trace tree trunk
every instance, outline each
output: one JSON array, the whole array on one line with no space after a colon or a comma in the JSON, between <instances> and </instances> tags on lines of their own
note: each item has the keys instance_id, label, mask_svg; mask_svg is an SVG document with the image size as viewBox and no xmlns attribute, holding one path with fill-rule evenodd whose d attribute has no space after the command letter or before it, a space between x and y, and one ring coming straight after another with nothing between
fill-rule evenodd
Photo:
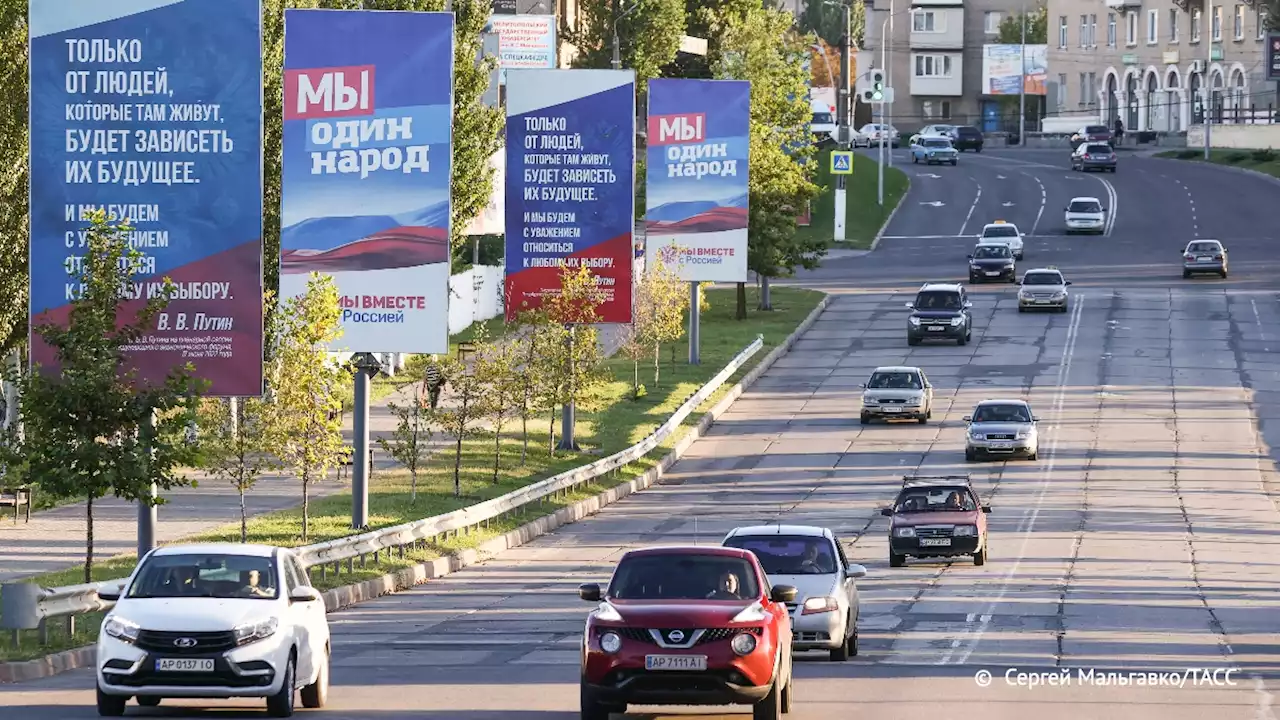
<instances>
[{"instance_id":1,"label":"tree trunk","mask_svg":"<svg viewBox=\"0 0 1280 720\"><path fill-rule=\"evenodd\" d=\"M523 467L527 464L528 440L528 409L522 410L521 420L522 424L522 444L520 465Z\"/></svg>"},{"instance_id":2,"label":"tree trunk","mask_svg":"<svg viewBox=\"0 0 1280 720\"><path fill-rule=\"evenodd\" d=\"M551 407L549 422L549 453L553 458L555 455L555 432L556 410L556 405L553 403Z\"/></svg>"},{"instance_id":3,"label":"tree trunk","mask_svg":"<svg viewBox=\"0 0 1280 720\"><path fill-rule=\"evenodd\" d=\"M747 299L746 286L745 282L740 282L736 284L736 304L735 319L740 320L746 319L747 315Z\"/></svg>"},{"instance_id":4,"label":"tree trunk","mask_svg":"<svg viewBox=\"0 0 1280 720\"><path fill-rule=\"evenodd\" d=\"M492 480L494 484L498 484L498 477L500 468L501 438L502 423L496 420L494 429L495 443L495 451Z\"/></svg>"},{"instance_id":5,"label":"tree trunk","mask_svg":"<svg viewBox=\"0 0 1280 720\"><path fill-rule=\"evenodd\" d=\"M416 495L417 473L417 464L415 463L410 467L411 479L411 505L416 504Z\"/></svg>"},{"instance_id":6,"label":"tree trunk","mask_svg":"<svg viewBox=\"0 0 1280 720\"><path fill-rule=\"evenodd\" d=\"M302 509L302 534L301 539L305 543L308 538L309 528L309 468L304 468L301 475L303 496Z\"/></svg>"},{"instance_id":7,"label":"tree trunk","mask_svg":"<svg viewBox=\"0 0 1280 720\"><path fill-rule=\"evenodd\" d=\"M654 385L656 389L660 386L660 344L655 342L654 351Z\"/></svg>"},{"instance_id":8,"label":"tree trunk","mask_svg":"<svg viewBox=\"0 0 1280 720\"><path fill-rule=\"evenodd\" d=\"M460 488L460 473L461 459L462 441L463 443L462 432L456 436L455 445L455 459L453 475L454 475L454 494L455 498L460 497L461 493Z\"/></svg>"},{"instance_id":9,"label":"tree trunk","mask_svg":"<svg viewBox=\"0 0 1280 720\"><path fill-rule=\"evenodd\" d=\"M86 510L86 551L84 567L84 582L88 583L92 582L92 571L94 548L93 497L91 495L87 497Z\"/></svg>"},{"instance_id":10,"label":"tree trunk","mask_svg":"<svg viewBox=\"0 0 1280 720\"><path fill-rule=\"evenodd\" d=\"M241 540L242 544L247 543L247 516L245 492L245 482L238 483L239 504L241 524Z\"/></svg>"},{"instance_id":11,"label":"tree trunk","mask_svg":"<svg viewBox=\"0 0 1280 720\"><path fill-rule=\"evenodd\" d=\"M640 363L638 355L633 360L633 399L639 399L640 384L639 365Z\"/></svg>"},{"instance_id":12,"label":"tree trunk","mask_svg":"<svg viewBox=\"0 0 1280 720\"><path fill-rule=\"evenodd\" d=\"M758 309L762 311L772 311L773 309L771 302L770 279L768 276L762 276L761 281L762 281L759 307Z\"/></svg>"}]
</instances>

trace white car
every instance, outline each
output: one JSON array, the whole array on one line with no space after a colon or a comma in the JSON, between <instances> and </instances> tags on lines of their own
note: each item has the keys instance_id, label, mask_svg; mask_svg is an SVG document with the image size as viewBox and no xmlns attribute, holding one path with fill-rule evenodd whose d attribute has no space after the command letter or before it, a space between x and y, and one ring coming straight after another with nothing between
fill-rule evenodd
<instances>
[{"instance_id":1,"label":"white car","mask_svg":"<svg viewBox=\"0 0 1280 720\"><path fill-rule=\"evenodd\" d=\"M121 716L131 696L142 706L153 707L166 698L225 699L239 697L265 698L268 712L273 717L292 717L298 689L304 708L321 708L328 698L330 635L323 598L310 584L302 565L291 551L277 547L245 544L170 545L148 553L117 593L99 592L103 599L117 603L103 620L97 647L97 707L100 716Z\"/></svg>"},{"instance_id":2,"label":"white car","mask_svg":"<svg viewBox=\"0 0 1280 720\"><path fill-rule=\"evenodd\" d=\"M979 244L996 243L1008 245L1016 260L1022 260L1024 256L1024 234L1019 231L1016 225L998 219L996 222L985 225L979 237Z\"/></svg>"},{"instance_id":3,"label":"white car","mask_svg":"<svg viewBox=\"0 0 1280 720\"><path fill-rule=\"evenodd\" d=\"M1064 220L1067 233L1084 232L1102 233L1105 231L1107 210L1098 198L1090 197L1075 197L1065 208L1065 216Z\"/></svg>"},{"instance_id":4,"label":"white car","mask_svg":"<svg viewBox=\"0 0 1280 720\"><path fill-rule=\"evenodd\" d=\"M895 148L899 147L901 140L900 132L891 125L875 123L870 123L861 127L854 139L855 146L871 147L880 145L882 134L889 145Z\"/></svg>"}]
</instances>

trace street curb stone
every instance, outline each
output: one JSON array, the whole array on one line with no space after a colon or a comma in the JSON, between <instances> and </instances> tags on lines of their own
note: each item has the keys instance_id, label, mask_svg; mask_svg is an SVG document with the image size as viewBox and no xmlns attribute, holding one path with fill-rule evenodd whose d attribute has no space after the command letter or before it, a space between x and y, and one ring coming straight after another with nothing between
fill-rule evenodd
<instances>
[{"instance_id":1,"label":"street curb stone","mask_svg":"<svg viewBox=\"0 0 1280 720\"><path fill-rule=\"evenodd\" d=\"M335 612L381 596L402 591L482 562L506 550L521 546L560 527L593 515L605 507L655 484L742 394L780 358L789 352L794 343L817 321L829 304L831 296L825 293L818 305L786 339L768 354L736 384L691 428L662 460L639 477L528 523L478 546L362 582L323 592L327 612ZM30 661L0 663L0 683L20 683L49 677L75 669L94 666L96 654L95 646L87 646L53 654Z\"/></svg>"},{"instance_id":2,"label":"street curb stone","mask_svg":"<svg viewBox=\"0 0 1280 720\"><path fill-rule=\"evenodd\" d=\"M911 178L910 174L903 172L907 185L891 212L882 224L873 241L869 248L869 252L874 251L877 247L896 214L909 194L912 186Z\"/></svg>"}]
</instances>

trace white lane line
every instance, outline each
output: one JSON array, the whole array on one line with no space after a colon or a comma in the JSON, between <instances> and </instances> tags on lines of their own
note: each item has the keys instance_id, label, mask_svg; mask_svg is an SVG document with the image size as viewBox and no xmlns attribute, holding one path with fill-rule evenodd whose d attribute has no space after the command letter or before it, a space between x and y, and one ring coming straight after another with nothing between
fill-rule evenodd
<instances>
[{"instance_id":1,"label":"white lane line","mask_svg":"<svg viewBox=\"0 0 1280 720\"><path fill-rule=\"evenodd\" d=\"M1195 204L1195 198L1190 189L1179 179L1173 178L1176 183L1183 189L1187 196L1188 200L1188 207L1190 211L1192 220L1194 237L1199 238L1200 236L1197 210Z\"/></svg>"},{"instance_id":2,"label":"white lane line","mask_svg":"<svg viewBox=\"0 0 1280 720\"><path fill-rule=\"evenodd\" d=\"M1256 301L1256 299L1250 299L1253 314L1255 318L1255 322L1258 328L1260 335L1259 339L1264 342L1266 342L1265 328L1262 322ZM1269 347L1264 347L1264 352L1270 352Z\"/></svg>"},{"instance_id":3,"label":"white lane line","mask_svg":"<svg viewBox=\"0 0 1280 720\"><path fill-rule=\"evenodd\" d=\"M965 231L970 220L979 203L982 193L982 186L975 182L977 189L975 199L971 207L959 232L960 235L964 235Z\"/></svg>"},{"instance_id":4,"label":"white lane line","mask_svg":"<svg viewBox=\"0 0 1280 720\"><path fill-rule=\"evenodd\" d=\"M1056 421L1052 426L1046 463L1039 483L1040 487L1034 506L1025 512L1016 532L1024 537L1017 556L1000 582L1000 590L981 615L982 621L975 631L969 636L967 646L954 664L964 665L975 650L989 626L992 616L1009 591L1013 579L1026 555L1032 532L1043 506L1055 464L1059 440L1058 429L1061 425L1068 387L1067 383L1080 326L1085 296L1081 295L1075 298L1067 335L1056 379L1057 390L1051 408ZM947 664L954 655L949 651L938 664Z\"/></svg>"},{"instance_id":5,"label":"white lane line","mask_svg":"<svg viewBox=\"0 0 1280 720\"><path fill-rule=\"evenodd\" d=\"M1108 196L1109 205L1108 210L1104 237L1110 237L1114 227L1118 213L1118 195L1113 185L1107 180L1101 177L1097 178L1103 184Z\"/></svg>"},{"instance_id":6,"label":"white lane line","mask_svg":"<svg viewBox=\"0 0 1280 720\"><path fill-rule=\"evenodd\" d=\"M1036 176L1030 173L1024 173L1023 174L1033 179L1040 186L1041 198L1040 208L1037 214L1036 218L1029 235L1034 236L1043 215L1047 202L1047 194L1046 189L1042 181Z\"/></svg>"}]
</instances>

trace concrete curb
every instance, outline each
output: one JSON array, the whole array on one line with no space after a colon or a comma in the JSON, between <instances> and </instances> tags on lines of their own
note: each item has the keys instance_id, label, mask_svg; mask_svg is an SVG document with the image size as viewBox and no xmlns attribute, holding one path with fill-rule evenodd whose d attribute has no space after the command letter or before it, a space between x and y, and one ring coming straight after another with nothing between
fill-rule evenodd
<instances>
[{"instance_id":1,"label":"concrete curb","mask_svg":"<svg viewBox=\"0 0 1280 720\"><path fill-rule=\"evenodd\" d=\"M327 612L335 612L381 596L405 590L489 559L506 550L521 546L558 528L598 513L603 508L656 483L671 466L681 458L691 445L707 431L722 414L780 358L787 354L796 341L814 324L828 306L831 296L827 294L789 337L768 354L736 384L681 439L659 463L639 477L528 523L478 546L453 555L442 557L372 579L326 591L323 596ZM86 646L23 662L0 663L0 683L19 683L50 677L70 670L95 666L96 647Z\"/></svg>"},{"instance_id":2,"label":"concrete curb","mask_svg":"<svg viewBox=\"0 0 1280 720\"><path fill-rule=\"evenodd\" d=\"M907 184L906 188L899 198L899 200L881 226L868 250L869 252L873 252L877 247L896 214L903 204L910 193L912 185L910 173L903 172Z\"/></svg>"}]
</instances>

